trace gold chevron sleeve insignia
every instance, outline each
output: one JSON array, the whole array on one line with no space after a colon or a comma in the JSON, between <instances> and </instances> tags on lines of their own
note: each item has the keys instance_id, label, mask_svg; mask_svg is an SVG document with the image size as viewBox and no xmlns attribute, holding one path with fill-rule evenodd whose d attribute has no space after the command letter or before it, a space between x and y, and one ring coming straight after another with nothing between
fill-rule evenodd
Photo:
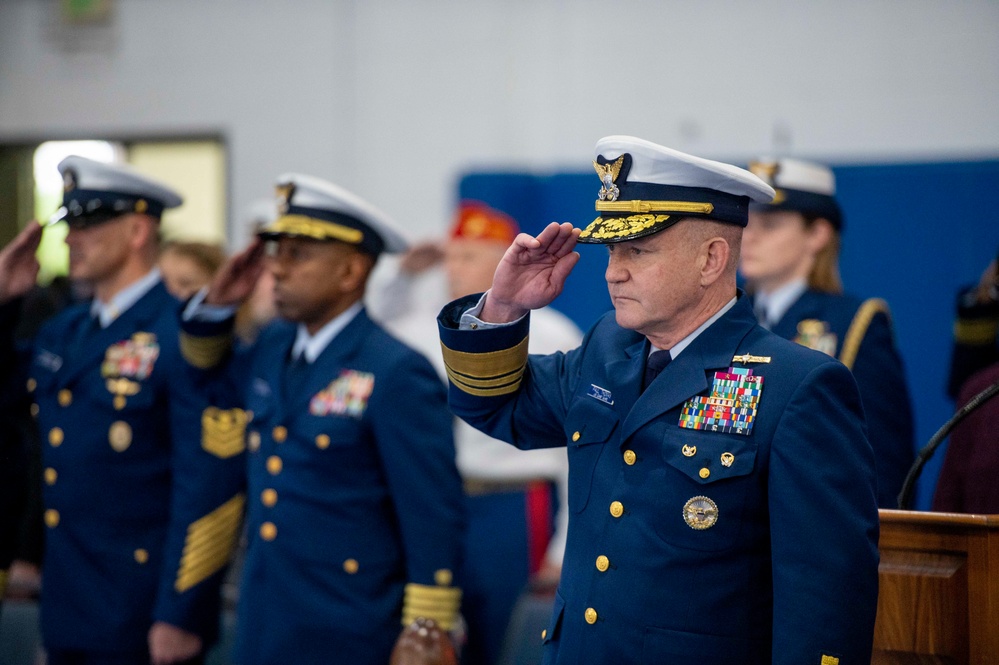
<instances>
[{"instance_id":1,"label":"gold chevron sleeve insignia","mask_svg":"<svg viewBox=\"0 0 999 665\"><path fill-rule=\"evenodd\" d=\"M228 334L208 337L200 337L181 331L179 338L180 351L185 360L191 365L200 369L209 369L217 366L232 348L232 336Z\"/></svg>"},{"instance_id":2,"label":"gold chevron sleeve insignia","mask_svg":"<svg viewBox=\"0 0 999 665\"><path fill-rule=\"evenodd\" d=\"M451 349L442 343L442 351L448 377L457 388L469 394L479 396L498 396L516 392L519 388L528 357L528 337L525 336L521 342L510 348L492 352L476 353L462 352Z\"/></svg>"},{"instance_id":3,"label":"gold chevron sleeve insignia","mask_svg":"<svg viewBox=\"0 0 999 665\"><path fill-rule=\"evenodd\" d=\"M174 586L175 590L180 593L192 588L226 566L235 550L245 503L245 495L239 493L210 513L190 524L188 528L177 576Z\"/></svg>"},{"instance_id":4,"label":"gold chevron sleeve insignia","mask_svg":"<svg viewBox=\"0 0 999 665\"><path fill-rule=\"evenodd\" d=\"M450 630L454 623L460 608L462 593L461 588L446 586L433 586L410 583L405 586L402 625L407 626L419 618L433 619L444 631Z\"/></svg>"},{"instance_id":5,"label":"gold chevron sleeve insignia","mask_svg":"<svg viewBox=\"0 0 999 665\"><path fill-rule=\"evenodd\" d=\"M244 410L236 408L228 410L224 410L213 407L208 407L203 411L202 420L202 446L205 451L222 459L230 458L242 452L245 448L245 430L248 418Z\"/></svg>"}]
</instances>

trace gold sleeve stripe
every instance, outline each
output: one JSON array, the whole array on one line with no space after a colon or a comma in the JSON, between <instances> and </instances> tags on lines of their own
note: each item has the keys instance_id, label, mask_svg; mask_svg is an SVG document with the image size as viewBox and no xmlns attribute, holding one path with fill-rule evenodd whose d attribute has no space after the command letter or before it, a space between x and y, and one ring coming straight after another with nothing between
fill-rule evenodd
<instances>
[{"instance_id":1,"label":"gold sleeve stripe","mask_svg":"<svg viewBox=\"0 0 999 665\"><path fill-rule=\"evenodd\" d=\"M181 331L179 339L181 354L188 363L199 369L209 369L216 366L230 350L232 343L232 338L230 334L208 337L197 337Z\"/></svg>"},{"instance_id":2,"label":"gold sleeve stripe","mask_svg":"<svg viewBox=\"0 0 999 665\"><path fill-rule=\"evenodd\" d=\"M451 349L442 343L441 348L448 375L459 389L474 395L499 395L517 391L528 356L528 339L526 335L518 344L510 348L492 352L476 353L462 352Z\"/></svg>"},{"instance_id":3,"label":"gold sleeve stripe","mask_svg":"<svg viewBox=\"0 0 999 665\"><path fill-rule=\"evenodd\" d=\"M402 625L407 626L420 617L434 620L444 630L449 630L453 625L460 607L461 596L462 592L460 588L452 587L437 587L410 583L405 586Z\"/></svg>"},{"instance_id":4,"label":"gold sleeve stripe","mask_svg":"<svg viewBox=\"0 0 999 665\"><path fill-rule=\"evenodd\" d=\"M884 300L877 298L872 298L863 302L854 317L849 327L842 346L839 359L844 365L852 371L861 344L872 320L877 313L882 312L890 319L891 317L889 307Z\"/></svg>"},{"instance_id":5,"label":"gold sleeve stripe","mask_svg":"<svg viewBox=\"0 0 999 665\"><path fill-rule=\"evenodd\" d=\"M453 372L450 368L446 368L448 376L452 383L464 392L479 396L494 396L507 394L515 392L519 389L524 370L523 366L515 373L509 376L485 380L475 380Z\"/></svg>"},{"instance_id":6,"label":"gold sleeve stripe","mask_svg":"<svg viewBox=\"0 0 999 665\"><path fill-rule=\"evenodd\" d=\"M204 410L202 417L202 446L205 451L218 457L224 459L232 457L242 452L245 448L245 430L248 419L245 411L241 409L222 410L215 407L209 407Z\"/></svg>"},{"instance_id":7,"label":"gold sleeve stripe","mask_svg":"<svg viewBox=\"0 0 999 665\"><path fill-rule=\"evenodd\" d=\"M990 319L976 320L958 319L954 325L954 335L955 341L962 344L975 345L990 345L994 343L999 332L999 321Z\"/></svg>"},{"instance_id":8,"label":"gold sleeve stripe","mask_svg":"<svg viewBox=\"0 0 999 665\"><path fill-rule=\"evenodd\" d=\"M245 495L239 493L210 513L190 524L187 531L187 535L174 587L177 592L183 592L195 586L223 568L228 562L236 545L241 520L245 503Z\"/></svg>"}]
</instances>

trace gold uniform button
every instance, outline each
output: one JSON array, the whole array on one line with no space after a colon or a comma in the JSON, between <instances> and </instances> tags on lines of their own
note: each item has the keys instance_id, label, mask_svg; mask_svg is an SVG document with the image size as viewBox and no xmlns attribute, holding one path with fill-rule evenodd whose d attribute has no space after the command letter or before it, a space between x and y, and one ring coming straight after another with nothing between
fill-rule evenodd
<instances>
[{"instance_id":1,"label":"gold uniform button","mask_svg":"<svg viewBox=\"0 0 999 665\"><path fill-rule=\"evenodd\" d=\"M622 503L618 501L615 501L610 504L610 513L613 517L618 518L622 516L624 512L624 508Z\"/></svg>"},{"instance_id":2,"label":"gold uniform button","mask_svg":"<svg viewBox=\"0 0 999 665\"><path fill-rule=\"evenodd\" d=\"M251 452L255 452L259 449L261 442L261 437L259 431L252 431L248 434L247 443L248 447Z\"/></svg>"},{"instance_id":3,"label":"gold uniform button","mask_svg":"<svg viewBox=\"0 0 999 665\"><path fill-rule=\"evenodd\" d=\"M72 394L70 390L66 389L61 389L58 393L57 397L59 405L63 407L68 407L72 402Z\"/></svg>"},{"instance_id":4,"label":"gold uniform button","mask_svg":"<svg viewBox=\"0 0 999 665\"><path fill-rule=\"evenodd\" d=\"M699 476L703 479L705 479L709 477L711 473L709 469L705 467L706 468L701 468L699 472Z\"/></svg>"},{"instance_id":5,"label":"gold uniform button","mask_svg":"<svg viewBox=\"0 0 999 665\"><path fill-rule=\"evenodd\" d=\"M315 438L315 442L316 446L320 449L325 449L329 447L331 441L329 436L325 434L320 434Z\"/></svg>"},{"instance_id":6,"label":"gold uniform button","mask_svg":"<svg viewBox=\"0 0 999 665\"><path fill-rule=\"evenodd\" d=\"M582 434L578 431L577 431L572 434L572 441L576 442L580 439L581 435Z\"/></svg>"},{"instance_id":7,"label":"gold uniform button","mask_svg":"<svg viewBox=\"0 0 999 665\"><path fill-rule=\"evenodd\" d=\"M594 608L588 608L585 610L584 617L588 624L595 624L598 618L598 614Z\"/></svg>"},{"instance_id":8,"label":"gold uniform button","mask_svg":"<svg viewBox=\"0 0 999 665\"><path fill-rule=\"evenodd\" d=\"M30 407L30 413L33 418L37 418L39 411L39 407L37 403L32 403Z\"/></svg>"},{"instance_id":9,"label":"gold uniform button","mask_svg":"<svg viewBox=\"0 0 999 665\"><path fill-rule=\"evenodd\" d=\"M58 525L60 520L60 516L57 510L51 509L45 510L44 518L46 525L50 528L54 528Z\"/></svg>"},{"instance_id":10,"label":"gold uniform button","mask_svg":"<svg viewBox=\"0 0 999 665\"><path fill-rule=\"evenodd\" d=\"M598 571L602 572L606 572L609 567L609 558L603 555L599 555L596 560L596 567Z\"/></svg>"},{"instance_id":11,"label":"gold uniform button","mask_svg":"<svg viewBox=\"0 0 999 665\"><path fill-rule=\"evenodd\" d=\"M62 429L55 427L50 430L48 437L49 442L51 446L56 447L60 446L64 440L64 434Z\"/></svg>"},{"instance_id":12,"label":"gold uniform button","mask_svg":"<svg viewBox=\"0 0 999 665\"><path fill-rule=\"evenodd\" d=\"M547 634L547 630L545 629L543 629L541 633L541 636L542 640L546 639Z\"/></svg>"},{"instance_id":13,"label":"gold uniform button","mask_svg":"<svg viewBox=\"0 0 999 665\"><path fill-rule=\"evenodd\" d=\"M276 538L277 532L276 526L270 522L266 522L261 525L259 532L262 539L266 541L272 541Z\"/></svg>"},{"instance_id":14,"label":"gold uniform button","mask_svg":"<svg viewBox=\"0 0 999 665\"><path fill-rule=\"evenodd\" d=\"M44 479L47 485L53 485L56 483L58 476L58 472L53 468L49 467L44 470Z\"/></svg>"},{"instance_id":15,"label":"gold uniform button","mask_svg":"<svg viewBox=\"0 0 999 665\"><path fill-rule=\"evenodd\" d=\"M359 564L356 560L351 558L344 561L343 564L343 570L348 574L352 575L358 572Z\"/></svg>"},{"instance_id":16,"label":"gold uniform button","mask_svg":"<svg viewBox=\"0 0 999 665\"><path fill-rule=\"evenodd\" d=\"M132 442L132 430L129 424L123 421L116 421L110 425L108 437L110 446L117 452L123 452L129 448Z\"/></svg>"},{"instance_id":17,"label":"gold uniform button","mask_svg":"<svg viewBox=\"0 0 999 665\"><path fill-rule=\"evenodd\" d=\"M37 383L35 379L29 378L26 383L26 387L29 392L33 392L37 387Z\"/></svg>"},{"instance_id":18,"label":"gold uniform button","mask_svg":"<svg viewBox=\"0 0 999 665\"><path fill-rule=\"evenodd\" d=\"M272 431L272 436L274 440L279 443L284 442L287 438L287 429L283 426L275 426Z\"/></svg>"},{"instance_id":19,"label":"gold uniform button","mask_svg":"<svg viewBox=\"0 0 999 665\"><path fill-rule=\"evenodd\" d=\"M451 570L447 569L440 569L435 572L434 577L435 583L439 586L450 586L453 579L453 574Z\"/></svg>"},{"instance_id":20,"label":"gold uniform button","mask_svg":"<svg viewBox=\"0 0 999 665\"><path fill-rule=\"evenodd\" d=\"M125 396L121 395L116 395L113 400L113 406L115 410L122 410L126 405L127 401Z\"/></svg>"},{"instance_id":21,"label":"gold uniform button","mask_svg":"<svg viewBox=\"0 0 999 665\"><path fill-rule=\"evenodd\" d=\"M273 507L276 503L278 499L278 495L275 489L269 488L264 490L261 494L261 500L264 506L269 507Z\"/></svg>"},{"instance_id":22,"label":"gold uniform button","mask_svg":"<svg viewBox=\"0 0 999 665\"><path fill-rule=\"evenodd\" d=\"M280 457L273 455L267 459L266 464L266 468L268 472L272 475L276 475L280 473L283 467L283 463Z\"/></svg>"},{"instance_id":23,"label":"gold uniform button","mask_svg":"<svg viewBox=\"0 0 999 665\"><path fill-rule=\"evenodd\" d=\"M631 450L625 450L623 456L624 460L627 465L634 465L637 460L637 456L635 452Z\"/></svg>"},{"instance_id":24,"label":"gold uniform button","mask_svg":"<svg viewBox=\"0 0 999 665\"><path fill-rule=\"evenodd\" d=\"M142 548L134 550L134 560L140 564L144 564L148 562L149 556L148 551Z\"/></svg>"}]
</instances>

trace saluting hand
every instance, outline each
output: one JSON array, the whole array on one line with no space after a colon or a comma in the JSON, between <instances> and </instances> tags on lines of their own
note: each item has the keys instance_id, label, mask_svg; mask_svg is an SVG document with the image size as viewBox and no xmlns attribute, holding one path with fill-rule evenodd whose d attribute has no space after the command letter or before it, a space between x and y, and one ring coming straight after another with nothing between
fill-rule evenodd
<instances>
[{"instance_id":1,"label":"saluting hand","mask_svg":"<svg viewBox=\"0 0 999 665\"><path fill-rule=\"evenodd\" d=\"M265 243L259 238L255 238L251 244L241 252L231 257L220 269L211 283L204 302L210 305L237 305L249 298L264 268L265 250Z\"/></svg>"},{"instance_id":2,"label":"saluting hand","mask_svg":"<svg viewBox=\"0 0 999 665\"><path fill-rule=\"evenodd\" d=\"M578 261L580 255L573 251L580 231L567 222L560 224L552 222L536 238L524 233L518 235L503 257L494 275L492 287L488 293L480 318L486 322L503 323L516 320L532 309L538 309L551 303L562 291L566 278Z\"/></svg>"},{"instance_id":3,"label":"saluting hand","mask_svg":"<svg viewBox=\"0 0 999 665\"><path fill-rule=\"evenodd\" d=\"M35 221L31 221L4 249L0 250L0 304L25 295L35 284L39 268L39 264L35 256L38 247L42 236L43 227Z\"/></svg>"}]
</instances>

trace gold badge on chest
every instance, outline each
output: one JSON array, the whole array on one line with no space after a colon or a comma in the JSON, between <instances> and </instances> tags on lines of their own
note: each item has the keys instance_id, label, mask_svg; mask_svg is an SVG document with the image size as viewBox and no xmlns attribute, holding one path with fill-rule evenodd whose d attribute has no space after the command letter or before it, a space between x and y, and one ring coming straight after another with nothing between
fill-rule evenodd
<instances>
[{"instance_id":1,"label":"gold badge on chest","mask_svg":"<svg viewBox=\"0 0 999 665\"><path fill-rule=\"evenodd\" d=\"M705 496L695 496L688 500L683 507L683 517L688 526L695 530L704 530L710 528L716 524L718 519L718 506L713 500Z\"/></svg>"},{"instance_id":2,"label":"gold badge on chest","mask_svg":"<svg viewBox=\"0 0 999 665\"><path fill-rule=\"evenodd\" d=\"M132 430L129 424L123 421L116 421L110 426L108 435L110 446L117 452L123 452L128 449L132 441Z\"/></svg>"}]
</instances>

